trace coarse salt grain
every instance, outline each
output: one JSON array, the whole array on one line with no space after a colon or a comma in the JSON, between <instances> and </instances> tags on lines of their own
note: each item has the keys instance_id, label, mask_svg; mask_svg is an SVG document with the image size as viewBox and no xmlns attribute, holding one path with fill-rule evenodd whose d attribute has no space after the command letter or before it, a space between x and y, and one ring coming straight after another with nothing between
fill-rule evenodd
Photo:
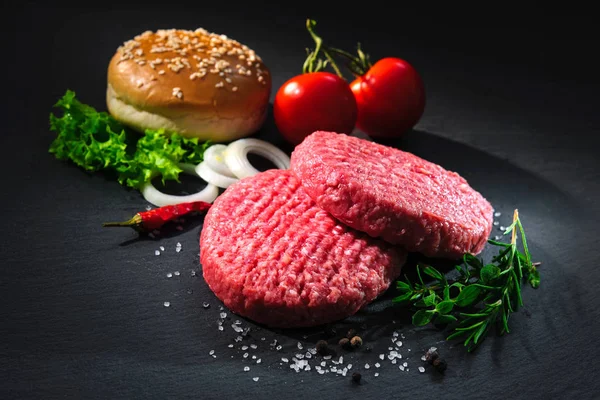
<instances>
[{"instance_id":1,"label":"coarse salt grain","mask_svg":"<svg viewBox=\"0 0 600 400\"><path fill-rule=\"evenodd\" d=\"M259 377L254 377L253 379L256 383L259 379Z\"/></svg>"},{"instance_id":2,"label":"coarse salt grain","mask_svg":"<svg viewBox=\"0 0 600 400\"><path fill-rule=\"evenodd\" d=\"M166 274L167 278L170 278L174 275L172 273L168 273Z\"/></svg>"},{"instance_id":3,"label":"coarse salt grain","mask_svg":"<svg viewBox=\"0 0 600 400\"><path fill-rule=\"evenodd\" d=\"M179 271L175 271L174 274L175 276L179 276L180 274L180 272Z\"/></svg>"},{"instance_id":4,"label":"coarse salt grain","mask_svg":"<svg viewBox=\"0 0 600 400\"><path fill-rule=\"evenodd\" d=\"M160 251L159 250L155 250L155 255L158 256L160 255Z\"/></svg>"},{"instance_id":5,"label":"coarse salt grain","mask_svg":"<svg viewBox=\"0 0 600 400\"><path fill-rule=\"evenodd\" d=\"M164 246L161 246L159 247L161 251L165 251L165 250Z\"/></svg>"},{"instance_id":6,"label":"coarse salt grain","mask_svg":"<svg viewBox=\"0 0 600 400\"><path fill-rule=\"evenodd\" d=\"M379 357L381 360L384 360L385 356L384 354L380 354Z\"/></svg>"},{"instance_id":7,"label":"coarse salt grain","mask_svg":"<svg viewBox=\"0 0 600 400\"><path fill-rule=\"evenodd\" d=\"M170 302L166 301L163 303L164 307L169 307L170 306Z\"/></svg>"},{"instance_id":8,"label":"coarse salt grain","mask_svg":"<svg viewBox=\"0 0 600 400\"><path fill-rule=\"evenodd\" d=\"M425 372L425 368L421 366L417 369L419 369L419 372L424 373Z\"/></svg>"},{"instance_id":9,"label":"coarse salt grain","mask_svg":"<svg viewBox=\"0 0 600 400\"><path fill-rule=\"evenodd\" d=\"M250 367L249 366L245 366L244 369L245 373L246 372L250 371Z\"/></svg>"}]
</instances>

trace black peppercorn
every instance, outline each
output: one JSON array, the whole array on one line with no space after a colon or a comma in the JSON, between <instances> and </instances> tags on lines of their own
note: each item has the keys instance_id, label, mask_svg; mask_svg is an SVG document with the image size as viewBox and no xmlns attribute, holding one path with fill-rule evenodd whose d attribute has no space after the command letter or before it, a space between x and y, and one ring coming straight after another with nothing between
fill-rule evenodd
<instances>
[{"instance_id":1,"label":"black peppercorn","mask_svg":"<svg viewBox=\"0 0 600 400\"><path fill-rule=\"evenodd\" d=\"M358 336L354 336L350 341L350 343L353 348L360 347L362 344L362 338Z\"/></svg>"},{"instance_id":2,"label":"black peppercorn","mask_svg":"<svg viewBox=\"0 0 600 400\"><path fill-rule=\"evenodd\" d=\"M443 372L446 370L447 366L447 365L446 361L438 357L433 361L433 365L436 369L439 372Z\"/></svg>"},{"instance_id":3,"label":"black peppercorn","mask_svg":"<svg viewBox=\"0 0 600 400\"><path fill-rule=\"evenodd\" d=\"M340 339L338 344L343 348L347 349L351 347L350 340L347 338L344 338Z\"/></svg>"},{"instance_id":4,"label":"black peppercorn","mask_svg":"<svg viewBox=\"0 0 600 400\"><path fill-rule=\"evenodd\" d=\"M316 344L316 350L318 354L323 355L327 355L329 350L327 341L323 340L319 340Z\"/></svg>"},{"instance_id":5,"label":"black peppercorn","mask_svg":"<svg viewBox=\"0 0 600 400\"><path fill-rule=\"evenodd\" d=\"M355 336L356 336L357 333L355 329L350 329L347 333L346 337L349 339L351 339Z\"/></svg>"},{"instance_id":6,"label":"black peppercorn","mask_svg":"<svg viewBox=\"0 0 600 400\"><path fill-rule=\"evenodd\" d=\"M431 351L428 351L425 356L425 362L426 360L429 364L433 364L434 361L439 358L439 355L437 351L435 350Z\"/></svg>"},{"instance_id":7,"label":"black peppercorn","mask_svg":"<svg viewBox=\"0 0 600 400\"><path fill-rule=\"evenodd\" d=\"M352 375L352 381L356 383L360 383L362 377L360 373L356 372L355 371Z\"/></svg>"}]
</instances>

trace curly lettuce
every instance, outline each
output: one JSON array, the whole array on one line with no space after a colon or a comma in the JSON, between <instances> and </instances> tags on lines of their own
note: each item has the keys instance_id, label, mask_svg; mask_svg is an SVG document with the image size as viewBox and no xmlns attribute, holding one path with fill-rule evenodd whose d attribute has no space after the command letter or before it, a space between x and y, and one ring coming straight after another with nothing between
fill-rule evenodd
<instances>
[{"instance_id":1,"label":"curly lettuce","mask_svg":"<svg viewBox=\"0 0 600 400\"><path fill-rule=\"evenodd\" d=\"M182 171L179 163L190 163L197 164L202 161L204 152L212 143L208 141L199 143L197 138L186 138L174 133L167 136L164 130L146 130L143 135L131 131L106 112L101 112L79 101L74 91L68 90L54 106L62 111L62 115L50 114L50 130L58 134L51 144L49 150L57 159L69 161L89 172L104 170L116 173L117 179L120 184L139 190L143 185L156 177L160 176L163 182L170 180L179 181L179 175Z\"/></svg>"}]
</instances>

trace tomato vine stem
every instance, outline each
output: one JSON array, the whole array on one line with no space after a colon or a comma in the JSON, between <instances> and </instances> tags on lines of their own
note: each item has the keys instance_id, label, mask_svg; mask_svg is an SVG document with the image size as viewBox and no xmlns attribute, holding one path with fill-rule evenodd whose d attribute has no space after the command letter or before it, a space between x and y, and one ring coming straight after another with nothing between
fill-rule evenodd
<instances>
[{"instance_id":1,"label":"tomato vine stem","mask_svg":"<svg viewBox=\"0 0 600 400\"><path fill-rule=\"evenodd\" d=\"M345 79L332 54L338 55L344 57L347 61L346 66L354 76L358 77L365 74L372 65L368 56L360 49L360 42L357 47L357 51L358 57L344 50L325 45L322 38L313 30L316 25L316 21L307 18L306 24L306 28L313 39L315 43L315 49L308 52L308 56L304 63L303 70L304 73L315 72L319 71L330 65L335 72L340 78ZM325 56L326 60L324 61L318 57L320 52Z\"/></svg>"}]
</instances>

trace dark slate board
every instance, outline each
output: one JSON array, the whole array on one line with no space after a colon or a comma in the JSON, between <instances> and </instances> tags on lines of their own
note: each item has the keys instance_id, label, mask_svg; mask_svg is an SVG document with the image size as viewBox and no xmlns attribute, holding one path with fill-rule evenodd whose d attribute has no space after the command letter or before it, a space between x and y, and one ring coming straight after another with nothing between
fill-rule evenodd
<instances>
[{"instance_id":1,"label":"dark slate board","mask_svg":"<svg viewBox=\"0 0 600 400\"><path fill-rule=\"evenodd\" d=\"M32 4L14 15L18 40L11 43L22 78L7 83L15 94L7 104L9 124L2 136L3 166L0 315L0 398L31 398L299 398L597 398L600 392L597 378L599 315L597 252L598 197L597 140L593 133L599 117L592 105L598 81L591 73L593 65L564 38L545 39L538 29L522 24L499 33L485 23L463 30L414 15L401 25L393 17L363 18L297 9L234 7L226 14L216 5L193 8L92 5L88 10L64 9ZM274 332L223 310L202 279L198 243L203 218L187 219L181 231L175 229L156 239L141 238L133 231L101 228L103 221L127 218L148 205L137 192L129 191L100 174L90 175L69 164L55 160L46 151L53 137L46 120L52 104L70 87L83 100L103 110L107 61L119 43L146 29L202 26L245 42L262 55L274 74L274 89L299 71L309 39L303 28L305 16L318 14L321 34L350 49L360 39L375 57L394 55L408 58L423 74L428 90L428 110L415 130L391 144L459 172L497 207L499 225L508 225L513 208L519 208L534 258L543 262L541 289L524 289L525 307L510 320L511 335L488 338L477 352L469 355L458 343L444 342L444 333L432 327L414 329L405 310L392 306L393 290L355 316L334 325L338 332L331 343L353 326L364 339L363 348L336 354L353 365L346 378L333 372L319 375L315 368L322 360L311 357L312 371L296 372L280 359L304 353L325 335L322 328ZM422 352L431 346L438 347L450 366L443 376L430 369L420 374ZM257 136L286 147L279 137L271 117ZM394 365L386 357L395 331L403 358ZM573 59L545 64L557 46ZM238 342L232 324L237 320L250 331ZM354 370L363 373L363 385L353 385L349 377ZM221 311L226 313L223 332L218 330ZM408 372L397 368L407 361Z\"/></svg>"}]
</instances>

